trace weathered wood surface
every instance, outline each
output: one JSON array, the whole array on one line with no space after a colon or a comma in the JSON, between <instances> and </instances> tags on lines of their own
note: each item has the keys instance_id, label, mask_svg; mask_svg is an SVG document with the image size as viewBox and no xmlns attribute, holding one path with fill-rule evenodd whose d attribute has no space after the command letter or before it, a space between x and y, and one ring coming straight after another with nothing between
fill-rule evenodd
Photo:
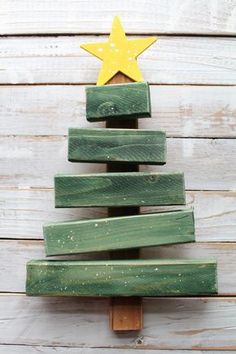
<instances>
[{"instance_id":1,"label":"weathered wood surface","mask_svg":"<svg viewBox=\"0 0 236 354\"><path fill-rule=\"evenodd\" d=\"M135 331L138 332L143 328L143 297L132 296L118 297L110 297L109 316L109 322L110 328L118 334L122 333L133 332ZM135 254L132 254L132 259L138 258L139 254L139 250L135 250ZM130 250L126 254L128 257L130 254ZM115 255L113 258L115 259ZM124 253L123 256L124 259Z\"/></svg>"},{"instance_id":2,"label":"weathered wood surface","mask_svg":"<svg viewBox=\"0 0 236 354\"><path fill-rule=\"evenodd\" d=\"M71 220L98 218L106 217L106 208L76 209L54 209L54 192L50 189L3 189L0 189L0 198L1 202L0 209L0 238L33 239L43 239L42 228L43 224L53 222L61 222L67 220ZM236 225L236 192L226 191L188 191L186 194L187 207L194 207L195 227L196 241L207 242L232 242L236 241L236 235L235 231ZM166 207L145 207L141 208L141 213L150 212L158 212L168 210L179 209L179 206Z\"/></svg>"},{"instance_id":3,"label":"weathered wood surface","mask_svg":"<svg viewBox=\"0 0 236 354\"><path fill-rule=\"evenodd\" d=\"M37 353L45 354L56 354L54 353L61 354L97 354L100 349L96 348L92 348L66 347L46 346L18 345L6 345L2 344L4 345L0 345L0 354L39 354ZM127 354L127 349L102 348L102 352L105 354ZM186 351L185 349L184 354L219 354L219 351L208 351L202 350ZM155 350L155 354L173 354L173 350ZM138 354L146 354L150 353L151 354L150 350L143 349L139 349ZM128 354L137 354L137 349L129 349ZM182 350L175 350L174 354L183 354ZM227 351L220 351L220 354L231 354Z\"/></svg>"},{"instance_id":4,"label":"weathered wood surface","mask_svg":"<svg viewBox=\"0 0 236 354\"><path fill-rule=\"evenodd\" d=\"M185 204L185 198L184 175L180 172L171 173L135 172L118 172L116 173L86 174L80 175L59 175L55 176L55 206L59 208L74 207L105 207L128 206L144 206L167 205L181 205Z\"/></svg>"},{"instance_id":5,"label":"weathered wood surface","mask_svg":"<svg viewBox=\"0 0 236 354\"><path fill-rule=\"evenodd\" d=\"M167 136L176 137L236 137L236 86L173 86L151 85L152 118L138 120L140 129L147 129L166 130ZM36 86L24 86L1 86L0 122L1 135L67 135L68 131L68 127L83 128L90 128L103 127L103 122L90 124L85 118L85 87L80 85Z\"/></svg>"},{"instance_id":6,"label":"weathered wood surface","mask_svg":"<svg viewBox=\"0 0 236 354\"><path fill-rule=\"evenodd\" d=\"M235 20L235 1L225 1L215 0L213 3L206 0L200 0L197 4L192 0L176 0L169 2L163 2L162 0L138 1L117 2L116 0L110 0L108 7L106 0L102 0L97 3L91 0L83 1L61 0L58 4L51 0L23 0L19 1L5 0L1 13L0 30L0 34L27 34L90 33L108 33L110 29L112 19L115 14L121 17L123 23L127 33L168 33L173 34L177 33L221 35L235 35L236 31ZM14 11L11 9L14 3Z\"/></svg>"},{"instance_id":7,"label":"weathered wood surface","mask_svg":"<svg viewBox=\"0 0 236 354\"><path fill-rule=\"evenodd\" d=\"M71 261L53 260L49 261L45 260L33 260L27 263L27 271L26 294L32 296L142 296L171 296L202 295L217 294L217 266L215 260L186 260L178 259L148 260L136 259L132 260L79 261L75 260Z\"/></svg>"},{"instance_id":8,"label":"weathered wood surface","mask_svg":"<svg viewBox=\"0 0 236 354\"><path fill-rule=\"evenodd\" d=\"M39 136L35 137L15 136L8 136L0 138L1 164L1 187L18 187L25 188L32 187L49 188L53 186L53 178L56 173L78 174L78 165L66 162L67 150L67 141L66 137L58 136L49 137ZM151 166L150 170L156 170L165 172L180 171L184 171L187 190L235 190L235 182L236 166L235 162L236 148L236 139L193 139L169 138L167 141L167 164L162 167ZM80 164L79 170L79 174L104 172L105 168L102 164L97 165L93 164ZM148 167L142 166L141 170L148 170Z\"/></svg>"},{"instance_id":9,"label":"weathered wood surface","mask_svg":"<svg viewBox=\"0 0 236 354\"><path fill-rule=\"evenodd\" d=\"M68 127L91 127L85 119L85 102L84 85L26 86L25 83L94 83L100 63L96 58L88 58L79 48L80 39L96 40L90 36L38 37L1 37L0 82L5 83L22 83L23 86L1 86L0 123L1 135L33 135L32 140L27 137L14 138L8 136L1 148L1 188L0 237L42 238L42 223L53 220L66 220L84 217L105 217L105 210L77 209L54 209L51 189L30 189L31 186L49 187L54 174L59 172L74 173L69 164L65 165L66 141L57 137L34 137L34 135L66 135ZM219 86L235 84L235 38L159 36L159 42L141 57L139 61L146 80L169 85L151 86L153 118L140 120L139 127L143 129L165 129L168 137L219 137L219 140L187 139L194 143L187 145L186 140L168 140L168 169L178 163L177 169L185 170L186 187L196 189L212 189L212 191L187 191L187 204L195 207L196 227L196 239L203 241L236 241L235 226L235 192L226 190L235 188L233 181L235 163L233 142L223 138L235 138L235 86ZM144 306L146 328L138 335L113 336L107 326L108 303L103 301L67 299L35 299L3 294L0 298L0 344L0 351L10 354L14 343L24 344L16 349L16 353L29 353L31 349L47 353L82 352L127 352L127 348L137 348L143 352L173 349L173 354L192 350L198 354L206 349L223 353L225 349L236 351L236 298L186 299L161 299L145 301ZM106 1L95 2L85 1L6 0L0 11L0 32L8 34L31 33L104 33L109 31L114 12L120 16L128 33L144 33L235 34L235 1L177 0L164 2L160 0L119 2L111 0L108 9ZM235 294L235 244L198 244L155 248L155 255L145 248L146 257L216 257L219 262L219 279L220 293ZM28 259L45 257L42 242L26 242L21 240L19 245L16 241L4 241L4 246L1 250L0 265L1 291L24 291L25 273L25 264ZM91 165L81 165L76 173L104 171L104 167L94 169ZM189 146L192 157L184 157L182 145ZM170 207L151 207L141 211L168 210ZM48 159L54 154L61 161ZM103 123L94 123L93 127L103 127ZM52 138L57 145L50 149ZM169 86L170 83L191 85ZM81 347L73 349L59 346ZM133 15L130 22L130 13L134 10ZM65 332L65 326L71 330Z\"/></svg>"},{"instance_id":10,"label":"weathered wood surface","mask_svg":"<svg viewBox=\"0 0 236 354\"><path fill-rule=\"evenodd\" d=\"M195 354L208 349L212 351L217 350L236 350L236 299L231 297L221 298L170 298L144 299L144 308L146 327L139 333L134 333L119 335L111 332L107 324L107 313L109 304L107 299L82 299L68 297L64 298L35 298L18 295L3 294L0 298L0 342L6 344L10 343L29 345L39 345L42 352L44 346L93 347L99 353L104 350L104 342L112 354L116 348L124 349L126 354L131 349L135 349L135 353L140 352L136 349L146 349L145 353L156 353L155 349L178 349L182 354L184 349L193 349ZM65 327L71 330L65 331Z\"/></svg>"},{"instance_id":11,"label":"weathered wood surface","mask_svg":"<svg viewBox=\"0 0 236 354\"><path fill-rule=\"evenodd\" d=\"M166 161L166 135L164 131L157 130L123 129L96 128L86 129L70 128L68 134L68 159L72 162L111 162L126 163L163 165Z\"/></svg>"},{"instance_id":12,"label":"weathered wood surface","mask_svg":"<svg viewBox=\"0 0 236 354\"><path fill-rule=\"evenodd\" d=\"M147 82L137 82L133 83L123 83L100 86L86 86L86 117L89 122L103 121L107 121L111 119L133 119L149 117L151 116L151 107L149 86Z\"/></svg>"},{"instance_id":13,"label":"weathered wood surface","mask_svg":"<svg viewBox=\"0 0 236 354\"><path fill-rule=\"evenodd\" d=\"M109 322L110 328L114 331L140 331L143 327L143 315L142 298L136 296L124 297L126 298L114 297L110 298L109 315ZM112 217L126 215L132 215L139 214L140 208L135 206L131 206L124 208L120 207L110 208L107 211L108 217ZM106 128L116 128L138 129L138 120L130 119L132 120L123 120L122 122L114 120L110 120L106 121ZM136 164L129 165L108 163L106 166L106 172L138 172L140 167ZM110 259L135 259L139 258L139 249L135 249L131 250L125 251L116 250L109 253ZM120 83L129 83L134 81L121 72L119 72L106 83L109 85ZM150 90L148 94L150 101Z\"/></svg>"},{"instance_id":14,"label":"weathered wood surface","mask_svg":"<svg viewBox=\"0 0 236 354\"><path fill-rule=\"evenodd\" d=\"M4 37L0 43L0 83L8 84L65 83L95 83L97 79L97 74L101 65L100 61L85 52L80 47L80 43L104 41L108 36L62 36L34 37L28 37ZM236 81L236 63L234 59L236 54L236 38L186 37L159 36L158 41L140 56L139 63L141 71L145 73L145 80L152 84L187 84L234 85Z\"/></svg>"},{"instance_id":15,"label":"weathered wood surface","mask_svg":"<svg viewBox=\"0 0 236 354\"><path fill-rule=\"evenodd\" d=\"M123 217L109 218L104 218L71 222L53 223L44 225L44 231L45 251L48 256L81 253L96 251L134 248L154 246L169 244L192 242L194 241L194 216L192 210L179 211Z\"/></svg>"},{"instance_id":16,"label":"weathered wood surface","mask_svg":"<svg viewBox=\"0 0 236 354\"><path fill-rule=\"evenodd\" d=\"M188 243L176 245L171 245L149 248L145 248L141 250L140 258L147 259L191 259L216 259L217 263L218 281L218 289L219 295L236 295L236 283L231 281L236 277L236 247L235 243ZM25 292L26 264L29 260L36 259L45 259L45 251L43 241L23 240L0 240L0 269L1 291L6 292ZM88 253L70 257L70 259L89 260L94 259L94 254ZM108 252L96 253L96 259L102 260L109 259ZM59 259L68 259L67 255ZM49 259L58 259L56 256ZM14 261L9 262L9 259Z\"/></svg>"}]
</instances>

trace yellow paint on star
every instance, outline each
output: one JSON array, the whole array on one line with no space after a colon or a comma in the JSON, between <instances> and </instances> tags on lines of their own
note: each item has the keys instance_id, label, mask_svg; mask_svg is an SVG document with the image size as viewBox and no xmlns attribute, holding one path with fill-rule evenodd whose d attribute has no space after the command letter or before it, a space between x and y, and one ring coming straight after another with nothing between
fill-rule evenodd
<instances>
[{"instance_id":1,"label":"yellow paint on star","mask_svg":"<svg viewBox=\"0 0 236 354\"><path fill-rule=\"evenodd\" d=\"M130 78L135 81L143 81L143 77L136 60L138 56L152 44L156 41L157 37L147 37L142 39L138 39L128 40L123 29L120 21L118 17L115 17L113 21L112 28L109 38L107 42L103 42L87 44L82 44L81 47L98 58L103 61L103 62L98 78L97 85L103 85L109 81L116 73L121 72Z\"/></svg>"}]
</instances>

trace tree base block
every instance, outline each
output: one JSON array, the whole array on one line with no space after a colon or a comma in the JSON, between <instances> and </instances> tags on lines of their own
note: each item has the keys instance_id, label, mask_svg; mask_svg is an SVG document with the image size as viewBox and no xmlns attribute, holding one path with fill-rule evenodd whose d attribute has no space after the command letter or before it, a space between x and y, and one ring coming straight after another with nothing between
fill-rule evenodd
<instances>
[{"instance_id":1,"label":"tree base block","mask_svg":"<svg viewBox=\"0 0 236 354\"><path fill-rule=\"evenodd\" d=\"M110 309L109 313L110 321L110 328L114 331L140 331L143 327L143 319L142 302L142 298L138 297L131 297L123 298L119 297L115 297L110 299Z\"/></svg>"}]
</instances>

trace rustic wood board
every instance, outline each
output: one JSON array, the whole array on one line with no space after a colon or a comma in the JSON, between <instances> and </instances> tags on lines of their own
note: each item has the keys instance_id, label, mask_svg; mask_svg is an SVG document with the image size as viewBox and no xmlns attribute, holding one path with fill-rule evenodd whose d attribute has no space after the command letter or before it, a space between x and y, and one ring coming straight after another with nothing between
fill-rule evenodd
<instances>
[{"instance_id":1,"label":"rustic wood board","mask_svg":"<svg viewBox=\"0 0 236 354\"><path fill-rule=\"evenodd\" d=\"M184 178L183 173L160 173L118 172L116 173L86 174L82 175L61 175L55 176L55 206L59 208L72 207L95 207L136 206L159 205L180 205L185 204L185 199Z\"/></svg>"},{"instance_id":2,"label":"rustic wood board","mask_svg":"<svg viewBox=\"0 0 236 354\"><path fill-rule=\"evenodd\" d=\"M172 296L217 294L217 283L216 262L213 260L178 260L174 259L162 260L137 260L116 260L94 261L63 261L55 260L51 261L39 260L33 260L27 263L27 271L26 294L32 296L141 296Z\"/></svg>"},{"instance_id":3,"label":"rustic wood board","mask_svg":"<svg viewBox=\"0 0 236 354\"><path fill-rule=\"evenodd\" d=\"M95 128L87 129L69 128L68 157L69 161L74 162L102 162L148 164L163 165L166 161L166 136L164 131L132 129L111 129L107 128L101 129Z\"/></svg>"},{"instance_id":4,"label":"rustic wood board","mask_svg":"<svg viewBox=\"0 0 236 354\"><path fill-rule=\"evenodd\" d=\"M96 58L89 58L78 48L80 42L102 40L108 35L95 38L98 33L108 34L114 13L119 14L127 33L148 34L181 34L181 36L160 36L155 46L141 56L139 62L146 80L158 85L151 85L152 105L152 118L138 120L141 129L165 129L168 137L186 137L187 139L168 139L168 164L164 169L185 171L186 187L195 191L187 191L187 204L194 206L196 221L196 240L212 242L159 247L154 249L146 248L142 251L142 256L155 258L166 257L216 257L218 261L220 294L236 294L235 283L235 243L211 243L217 241L235 241L235 191L234 171L235 111L235 42L234 38L194 36L198 34L235 35L235 5L234 1L183 0L164 2L160 0L119 2L111 0L107 9L106 2L60 0L56 3L49 0L32 1L28 0L17 1L5 0L1 11L0 32L4 34L56 34L51 36L2 37L0 42L1 52L0 67L1 95L0 122L1 134L8 135L1 142L1 198L0 229L2 238L42 238L41 226L45 221L100 217L105 217L105 209L54 209L52 193L52 176L57 172L79 173L104 171L104 166L80 165L79 169L64 161L67 151L66 139L54 135L67 135L67 127L91 127L85 119L85 96L83 83L95 83L100 63ZM235 298L197 298L144 300L145 328L140 334L116 336L112 334L107 325L108 302L103 300L32 298L11 294L0 294L0 352L40 352L50 353L55 350L59 353L79 352L98 353L103 352L151 351L178 354L183 352L199 354L209 350L211 354L236 349L235 317L236 305ZM25 273L25 264L28 259L45 257L43 242L20 240L4 240L0 247L1 291L24 291ZM168 210L171 207L144 207L141 212ZM56 36L60 33L91 34L95 36ZM103 127L103 123L94 123L92 127ZM36 83L48 83L53 85L32 85ZM190 139L203 137L220 139ZM84 260L89 255L80 255ZM5 83L16 84L6 87ZM80 85L63 85L72 83Z\"/></svg>"},{"instance_id":5,"label":"rustic wood board","mask_svg":"<svg viewBox=\"0 0 236 354\"><path fill-rule=\"evenodd\" d=\"M95 83L100 66L100 61L81 50L80 44L90 42L101 42L107 40L107 36L29 36L27 37L4 37L0 43L0 68L0 83L9 84L30 84L43 83L47 84L58 83ZM236 81L236 64L234 59L236 54L236 38L199 37L189 36L158 36L158 41L147 51L142 54L138 60L141 71L145 73L145 80L151 84L187 84L234 85Z\"/></svg>"},{"instance_id":6,"label":"rustic wood board","mask_svg":"<svg viewBox=\"0 0 236 354\"><path fill-rule=\"evenodd\" d=\"M119 79L116 84L101 86L86 86L86 117L89 122L106 121L112 119L135 119L149 117L151 116L150 90L147 82L123 83L119 83Z\"/></svg>"},{"instance_id":7,"label":"rustic wood board","mask_svg":"<svg viewBox=\"0 0 236 354\"><path fill-rule=\"evenodd\" d=\"M55 354L55 352L58 354L97 354L100 349L94 348L65 347L49 346L17 345L11 345L10 349L12 354L38 354L39 352L42 354ZM105 354L127 354L127 349L119 349L103 348L102 351ZM185 350L184 354L219 354L219 351L207 351L203 350L199 351L200 350L194 351L187 351ZM173 350L155 350L155 354L173 354ZM7 350L9 350L9 345L4 345L0 345L0 353L3 354L7 353ZM139 349L138 354L148 354L149 351L143 349ZM137 354L137 349L129 349L129 354ZM174 354L183 354L182 350L175 350ZM221 351L220 354L231 354L227 351Z\"/></svg>"},{"instance_id":8,"label":"rustic wood board","mask_svg":"<svg viewBox=\"0 0 236 354\"><path fill-rule=\"evenodd\" d=\"M43 239L42 228L43 224L53 222L61 222L65 220L71 221L81 219L103 218L106 217L106 208L55 209L54 206L54 191L50 189L4 189L0 189L0 198L2 202L0 210L1 219L0 226L0 238L19 239ZM236 236L235 230L236 226L236 192L230 191L187 191L186 196L187 207L194 207L195 229L196 241L207 242L236 242ZM179 209L179 206L168 206L160 207L145 207L141 208L141 213L158 212Z\"/></svg>"},{"instance_id":9,"label":"rustic wood board","mask_svg":"<svg viewBox=\"0 0 236 354\"><path fill-rule=\"evenodd\" d=\"M194 232L194 218L192 210L181 211L133 216L127 216L112 218L93 219L88 221L83 221L55 223L48 224L44 226L45 251L48 256L81 253L97 251L123 249L156 246L166 244L171 244L191 242L195 241Z\"/></svg>"},{"instance_id":10,"label":"rustic wood board","mask_svg":"<svg viewBox=\"0 0 236 354\"><path fill-rule=\"evenodd\" d=\"M0 149L2 153L1 168L1 175L5 177L1 181L1 186L10 188L15 187L27 188L32 187L46 188L53 187L53 178L56 173L63 172L74 174L78 174L78 165L66 162L67 148L67 138L55 136L51 137L34 136L36 137L18 136L0 137ZM187 190L235 190L235 182L236 166L235 162L236 146L236 139L175 139L169 138L167 141L167 164L160 168L152 166L152 170L157 169L163 171L184 171ZM102 164L97 165L93 164L80 164L79 170L79 174L104 172L105 168ZM148 169L142 165L141 169Z\"/></svg>"},{"instance_id":11,"label":"rustic wood board","mask_svg":"<svg viewBox=\"0 0 236 354\"><path fill-rule=\"evenodd\" d=\"M144 259L161 259L165 258L170 259L209 259L217 259L218 287L218 292L220 296L231 296L236 295L236 283L231 280L236 277L236 247L235 243L205 243L197 242L191 243L145 248L141 250L140 257ZM26 263L32 259L45 259L45 253L44 242L36 240L0 240L0 260L1 278L2 284L0 289L4 292L25 292ZM94 254L90 253L69 257L74 260L94 260ZM102 260L109 259L108 252L100 252L96 254L96 259ZM62 256L60 259L67 260L68 256ZM14 258L14 263L8 261ZM50 259L59 259L51 257Z\"/></svg>"},{"instance_id":12,"label":"rustic wood board","mask_svg":"<svg viewBox=\"0 0 236 354\"><path fill-rule=\"evenodd\" d=\"M99 3L89 0L85 2L81 0L61 0L58 4L51 0L43 0L35 2L35 0L24 0L14 2L14 12L12 9L12 1L5 0L1 15L2 19L0 27L0 33L5 35L12 34L28 34L89 33L109 33L112 19L115 14L120 16L125 27L126 33L165 33L174 34L176 33L222 35L235 35L236 29L234 18L235 4L233 1L224 1L216 0L212 3L206 0L202 0L198 1L197 6L194 0L172 0L170 3L159 0L152 0L147 3L143 0L139 1L131 0L119 3L115 0L110 0L108 8L106 0L99 1Z\"/></svg>"},{"instance_id":13,"label":"rustic wood board","mask_svg":"<svg viewBox=\"0 0 236 354\"><path fill-rule=\"evenodd\" d=\"M231 297L221 298L168 298L144 299L144 307L146 326L144 330L139 333L119 335L112 333L107 325L108 299L82 299L68 297L52 298L48 297L42 298L35 298L11 294L1 294L0 299L0 315L1 321L0 342L7 344L39 345L41 350L46 346L56 345L58 351L60 346L67 347L93 347L100 354L104 349L104 343L111 353L117 348L122 349L127 353L131 349L135 349L136 354L141 349L145 350L145 354L155 352L161 349L172 349L171 354L181 347L181 354L185 350L193 350L192 354L195 354L203 350L236 350L236 299ZM65 327L71 329L65 332Z\"/></svg>"},{"instance_id":14,"label":"rustic wood board","mask_svg":"<svg viewBox=\"0 0 236 354\"><path fill-rule=\"evenodd\" d=\"M191 86L151 85L152 118L138 120L140 129L165 130L168 137L220 137L235 138L236 134L236 86ZM66 85L30 86L24 85L10 86L6 85L1 87L0 127L2 135L67 135L68 131L68 127L85 128L91 128L91 123L84 119L86 106L85 97L85 86L81 85ZM92 128L104 126L103 122L93 123Z\"/></svg>"},{"instance_id":15,"label":"rustic wood board","mask_svg":"<svg viewBox=\"0 0 236 354\"><path fill-rule=\"evenodd\" d=\"M220 296L236 296L236 283L231 281L236 277L236 247L235 243L216 243L196 242L194 243L187 243L175 245L170 245L155 247L150 247L142 249L140 255L144 259L161 259L166 258L191 259L212 258L217 260L218 286L218 292ZM24 292L26 275L25 267L26 263L32 259L45 259L45 250L43 241L29 240L0 240L0 258L1 280L2 282L1 291L6 292ZM86 253L75 256L61 256L60 259L67 260L92 260L95 258L93 253ZM96 260L104 260L109 258L108 252L100 252L96 254ZM59 259L59 257L52 257L49 259ZM14 259L14 262L9 262L9 259Z\"/></svg>"}]
</instances>

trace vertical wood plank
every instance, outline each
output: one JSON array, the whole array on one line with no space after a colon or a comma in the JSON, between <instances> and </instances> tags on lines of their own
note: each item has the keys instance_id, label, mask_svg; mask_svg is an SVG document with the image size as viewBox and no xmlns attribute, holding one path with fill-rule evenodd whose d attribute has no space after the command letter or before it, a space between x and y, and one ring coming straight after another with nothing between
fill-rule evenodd
<instances>
[{"instance_id":1,"label":"vertical wood plank","mask_svg":"<svg viewBox=\"0 0 236 354\"><path fill-rule=\"evenodd\" d=\"M111 298L109 310L110 324L111 329L115 331L137 331L142 329L143 325L143 321L142 298L136 297L131 297L123 298L115 297ZM115 128L138 129L138 120L132 119L134 120L125 120L121 121L117 120L111 120L106 122L106 128ZM139 207L130 207L128 208L108 208L108 216L110 217L139 214ZM139 171L138 165L120 164L115 164L109 163L107 166L107 172L135 172ZM115 251L110 253L111 259L124 259L139 258L139 252L138 248L133 250L125 251ZM133 81L121 73L117 73L107 84L126 83Z\"/></svg>"}]
</instances>

